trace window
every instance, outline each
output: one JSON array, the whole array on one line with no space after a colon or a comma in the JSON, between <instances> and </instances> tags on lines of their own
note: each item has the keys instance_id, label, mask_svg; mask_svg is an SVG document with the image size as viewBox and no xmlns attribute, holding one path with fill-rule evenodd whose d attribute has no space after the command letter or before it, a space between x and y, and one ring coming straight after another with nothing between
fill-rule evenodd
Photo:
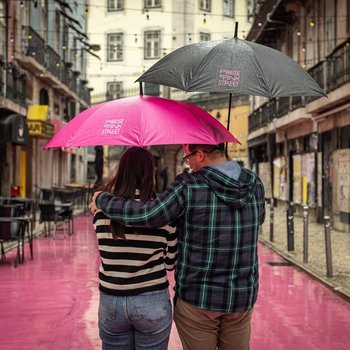
<instances>
[{"instance_id":1,"label":"window","mask_svg":"<svg viewBox=\"0 0 350 350\"><path fill-rule=\"evenodd\" d=\"M108 44L108 61L122 61L123 59L123 34L121 33L115 33L113 34L108 34L107 41L108 41L107 46Z\"/></svg>"},{"instance_id":2,"label":"window","mask_svg":"<svg viewBox=\"0 0 350 350\"><path fill-rule=\"evenodd\" d=\"M108 0L108 11L116 11L123 10L124 6L123 2L125 1L121 0Z\"/></svg>"},{"instance_id":3,"label":"window","mask_svg":"<svg viewBox=\"0 0 350 350\"><path fill-rule=\"evenodd\" d=\"M144 36L145 40L144 38L145 43L144 45L145 49L144 54L145 59L149 59L160 58L160 31L147 31Z\"/></svg>"},{"instance_id":4,"label":"window","mask_svg":"<svg viewBox=\"0 0 350 350\"><path fill-rule=\"evenodd\" d=\"M122 98L122 82L107 82L107 100L111 100L118 99Z\"/></svg>"},{"instance_id":5,"label":"window","mask_svg":"<svg viewBox=\"0 0 350 350\"><path fill-rule=\"evenodd\" d=\"M211 11L211 0L200 0L200 9L206 11Z\"/></svg>"},{"instance_id":6,"label":"window","mask_svg":"<svg viewBox=\"0 0 350 350\"><path fill-rule=\"evenodd\" d=\"M201 32L200 35L200 41L210 41L211 39L211 35L209 33L205 33Z\"/></svg>"},{"instance_id":7,"label":"window","mask_svg":"<svg viewBox=\"0 0 350 350\"><path fill-rule=\"evenodd\" d=\"M252 22L253 20L254 1L252 0L247 0L247 18L248 22Z\"/></svg>"},{"instance_id":8,"label":"window","mask_svg":"<svg viewBox=\"0 0 350 350\"><path fill-rule=\"evenodd\" d=\"M233 17L234 15L234 4L233 0L224 0L223 5L223 12L224 16Z\"/></svg>"},{"instance_id":9,"label":"window","mask_svg":"<svg viewBox=\"0 0 350 350\"><path fill-rule=\"evenodd\" d=\"M160 7L161 5L161 0L145 0L144 5L145 8L147 8Z\"/></svg>"}]
</instances>

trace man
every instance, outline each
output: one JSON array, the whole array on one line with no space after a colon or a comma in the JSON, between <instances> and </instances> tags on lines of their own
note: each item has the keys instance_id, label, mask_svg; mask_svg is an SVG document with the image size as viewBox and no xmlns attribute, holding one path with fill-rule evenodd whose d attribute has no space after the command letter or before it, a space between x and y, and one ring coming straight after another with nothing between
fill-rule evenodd
<instances>
[{"instance_id":1,"label":"man","mask_svg":"<svg viewBox=\"0 0 350 350\"><path fill-rule=\"evenodd\" d=\"M174 318L184 349L195 350L213 350L217 348L221 350L238 350L249 349L251 317L258 290L258 266L257 247L258 231L265 218L264 190L260 179L252 172L239 166L238 162L226 160L223 145L185 145L183 160L193 169L194 173L178 175L170 186L157 199L142 204L132 201L127 201L109 194L95 192L91 206L92 213L98 207L110 218L129 225L151 227L161 226L176 221L179 248L177 265L175 275L176 284L175 288L176 298Z\"/></svg>"}]
</instances>

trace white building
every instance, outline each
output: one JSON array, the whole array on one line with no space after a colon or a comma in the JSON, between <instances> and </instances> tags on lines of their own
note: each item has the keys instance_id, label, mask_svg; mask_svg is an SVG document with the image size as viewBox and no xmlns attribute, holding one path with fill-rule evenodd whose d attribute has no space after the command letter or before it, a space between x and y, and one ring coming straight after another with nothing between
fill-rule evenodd
<instances>
[{"instance_id":1,"label":"white building","mask_svg":"<svg viewBox=\"0 0 350 350\"><path fill-rule=\"evenodd\" d=\"M88 30L90 41L101 46L101 50L98 54L100 58L88 57L87 71L90 84L94 89L92 93L92 103L102 101L106 98L114 99L138 93L139 87L134 81L148 68L165 55L182 46L201 41L229 38L234 35L235 22L239 21L239 37L243 38L249 31L248 12L248 4L253 1L217 0L121 0L111 0L107 1L89 0L89 7Z\"/></svg>"},{"instance_id":2,"label":"white building","mask_svg":"<svg viewBox=\"0 0 350 350\"><path fill-rule=\"evenodd\" d=\"M139 94L139 84L134 81L163 56L182 46L201 41L205 41L233 37L235 29L235 21L239 22L238 38L244 38L248 34L250 25L251 0L130 0L111 0L107 1L89 0L88 34L90 41L101 46L101 50L97 53L100 58L87 57L87 70L89 85L94 89L91 93L91 100L92 104ZM166 167L170 168L169 182L182 167L181 159L182 151L169 146L164 147L154 147L154 153L159 155L157 166L159 172ZM158 95L175 99L186 99L192 95L173 89L155 85L143 87L144 94ZM208 111L217 114L219 110L223 109L221 121L225 124L225 114L227 110L227 101L218 103L206 102L201 99L198 103L204 102ZM116 150L110 151L104 150L107 157L105 164L105 176L114 165L115 159L112 153L120 153Z\"/></svg>"}]
</instances>

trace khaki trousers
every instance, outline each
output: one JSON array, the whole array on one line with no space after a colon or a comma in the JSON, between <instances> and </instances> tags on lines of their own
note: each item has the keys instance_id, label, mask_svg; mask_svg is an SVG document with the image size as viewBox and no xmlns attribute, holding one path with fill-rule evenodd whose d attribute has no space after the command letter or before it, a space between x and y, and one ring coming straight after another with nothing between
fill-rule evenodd
<instances>
[{"instance_id":1,"label":"khaki trousers","mask_svg":"<svg viewBox=\"0 0 350 350\"><path fill-rule=\"evenodd\" d=\"M176 325L184 350L249 350L250 346L251 321L252 309L248 311L243 312L227 313L211 311L197 308L185 302L178 297L176 303L174 310L174 318Z\"/></svg>"}]
</instances>

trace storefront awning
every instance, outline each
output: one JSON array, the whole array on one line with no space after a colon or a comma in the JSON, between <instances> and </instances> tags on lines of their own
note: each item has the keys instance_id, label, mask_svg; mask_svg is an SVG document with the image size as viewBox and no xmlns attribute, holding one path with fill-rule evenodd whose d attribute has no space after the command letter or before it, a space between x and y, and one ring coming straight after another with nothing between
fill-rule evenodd
<instances>
[{"instance_id":1,"label":"storefront awning","mask_svg":"<svg viewBox=\"0 0 350 350\"><path fill-rule=\"evenodd\" d=\"M12 114L4 118L0 118L0 142L3 141L11 143L17 145L27 145L28 141L29 135L27 122L24 116L17 114Z\"/></svg>"}]
</instances>

